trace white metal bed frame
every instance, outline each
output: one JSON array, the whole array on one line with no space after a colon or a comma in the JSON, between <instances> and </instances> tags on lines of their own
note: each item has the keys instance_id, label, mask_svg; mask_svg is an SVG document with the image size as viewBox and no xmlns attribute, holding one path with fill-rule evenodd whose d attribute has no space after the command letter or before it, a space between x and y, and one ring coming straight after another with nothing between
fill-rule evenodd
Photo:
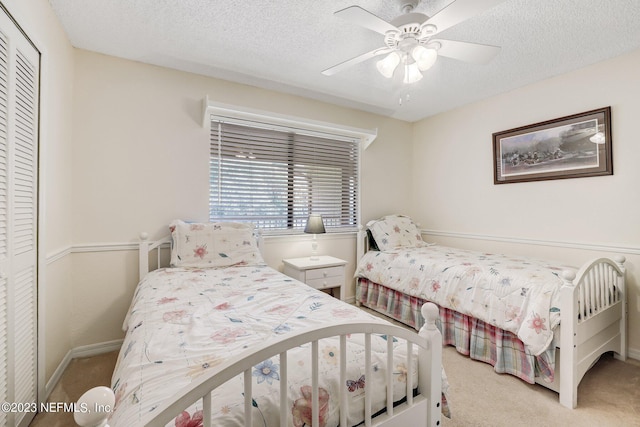
<instances>
[{"instance_id":1,"label":"white metal bed frame","mask_svg":"<svg viewBox=\"0 0 640 427\"><path fill-rule=\"evenodd\" d=\"M561 275L564 282L560 290L561 322L555 333L555 341L557 346L555 375L552 383L541 381L536 382L558 393L560 403L571 410L577 406L578 385L587 371L596 363L602 354L612 351L616 359L624 361L627 356L626 324L627 318L627 307L625 281L625 257L620 255L612 259L603 257L585 263L578 271L564 270ZM359 260L369 248L369 240L366 230L360 230L358 235L357 250Z\"/></svg>"},{"instance_id":2,"label":"white metal bed frame","mask_svg":"<svg viewBox=\"0 0 640 427\"><path fill-rule=\"evenodd\" d=\"M373 418L370 388L365 387L364 408L364 426L396 427L417 426L436 427L440 425L441 417L442 370L442 337L436 326L438 307L428 302L421 308L426 324L417 334L409 329L391 324L371 323L351 321L325 325L294 334L289 334L274 342L267 343L213 369L209 375L205 376L179 391L174 396L141 421L140 426L164 426L197 400L203 398L204 427L211 425L211 399L213 390L240 374L244 374L245 414L244 426L251 426L252 390L252 366L279 354L281 367L280 410L281 427L287 426L291 415L288 410L287 393L287 350L311 342L312 410L312 427L319 427L319 415L318 340L329 337L340 337L340 380L343 385L346 381L346 337L350 334L365 334L365 378L371 378L371 334L381 334L406 340L408 359L405 366L410 367L407 376L407 397L404 403L394 406L392 391L392 369L387 369L387 384L386 412ZM164 251L170 243L170 236L151 242L146 233L142 233L139 246L140 280L150 271L149 254L155 251L157 266L162 265ZM109 413L90 412L75 414L76 422L81 426L104 426ZM96 394L103 396L105 387L88 390L77 402L90 409L102 406L96 404ZM414 345L418 347L418 395L414 396L412 357ZM340 426L347 425L347 396L344 386L340 394ZM387 339L387 366L393 363L393 339Z\"/></svg>"}]
</instances>

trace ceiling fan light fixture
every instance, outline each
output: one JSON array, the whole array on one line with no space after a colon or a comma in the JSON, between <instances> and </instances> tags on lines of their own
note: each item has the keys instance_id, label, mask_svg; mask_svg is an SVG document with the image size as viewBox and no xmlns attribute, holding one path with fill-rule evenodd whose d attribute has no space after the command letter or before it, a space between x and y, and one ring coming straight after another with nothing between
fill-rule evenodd
<instances>
[{"instance_id":1,"label":"ceiling fan light fixture","mask_svg":"<svg viewBox=\"0 0 640 427\"><path fill-rule=\"evenodd\" d=\"M383 59L377 62L376 65L378 70L384 77L388 78L392 77L396 68L400 62L400 56L396 52L392 52Z\"/></svg>"},{"instance_id":2,"label":"ceiling fan light fixture","mask_svg":"<svg viewBox=\"0 0 640 427\"><path fill-rule=\"evenodd\" d=\"M422 74L416 62L409 64L405 65L404 83L409 84L414 83L422 79Z\"/></svg>"},{"instance_id":3,"label":"ceiling fan light fixture","mask_svg":"<svg viewBox=\"0 0 640 427\"><path fill-rule=\"evenodd\" d=\"M437 59L437 52L435 49L427 48L421 45L417 45L412 51L411 54L416 63L419 70L423 71L427 70L432 67L435 63Z\"/></svg>"},{"instance_id":4,"label":"ceiling fan light fixture","mask_svg":"<svg viewBox=\"0 0 640 427\"><path fill-rule=\"evenodd\" d=\"M488 62L500 51L500 47L452 40L430 40L433 36L496 5L505 0L449 0L449 5L430 16L414 10L421 0L397 0L403 14L390 21L384 20L359 6L355 5L337 11L333 14L384 36L384 46L365 53L326 69L321 73L329 76L349 67L392 51L376 64L380 74L392 79L398 68L403 67L406 69L396 72L404 74L404 82L415 82L422 78L421 71L425 71L434 65L439 55L460 61L483 64Z\"/></svg>"}]
</instances>

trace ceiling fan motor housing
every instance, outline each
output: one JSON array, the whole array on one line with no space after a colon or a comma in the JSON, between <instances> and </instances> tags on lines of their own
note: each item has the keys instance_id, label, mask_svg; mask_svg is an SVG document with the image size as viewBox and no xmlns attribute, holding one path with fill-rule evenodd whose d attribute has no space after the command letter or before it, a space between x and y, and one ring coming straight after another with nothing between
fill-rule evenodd
<instances>
[{"instance_id":1,"label":"ceiling fan motor housing","mask_svg":"<svg viewBox=\"0 0 640 427\"><path fill-rule=\"evenodd\" d=\"M398 29L398 31L389 31L385 34L384 41L389 48L398 49L405 51L409 48L413 47L418 44L425 44L432 33L436 31L434 27L432 31L433 26L427 25L423 27L423 23L429 19L429 16L421 13L407 13L396 18L390 23Z\"/></svg>"}]
</instances>

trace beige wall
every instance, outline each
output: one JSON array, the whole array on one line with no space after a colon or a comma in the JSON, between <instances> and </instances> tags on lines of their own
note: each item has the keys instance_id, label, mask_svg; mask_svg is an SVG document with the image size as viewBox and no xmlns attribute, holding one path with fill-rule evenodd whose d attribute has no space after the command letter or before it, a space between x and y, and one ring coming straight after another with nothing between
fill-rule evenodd
<instances>
[{"instance_id":1,"label":"beige wall","mask_svg":"<svg viewBox=\"0 0 640 427\"><path fill-rule=\"evenodd\" d=\"M404 122L321 103L315 101L164 68L147 65L77 49L76 57L74 150L74 228L73 241L78 243L135 241L140 231L148 231L154 238L166 233L166 223L175 218L206 220L208 216L208 174L209 130L202 126L201 102L207 93L215 101L367 129L378 128L379 137L363 155L363 211L373 217L408 202L410 173L406 167L410 159L411 125ZM392 197L371 198L377 193L386 194L392 193Z\"/></svg>"},{"instance_id":2,"label":"beige wall","mask_svg":"<svg viewBox=\"0 0 640 427\"><path fill-rule=\"evenodd\" d=\"M71 246L72 228L71 215L72 205L71 186L72 176L71 155L72 121L71 108L74 76L73 49L59 23L46 0L2 0L4 5L31 39L41 53L40 157L39 186L40 195L39 248L39 309L41 366L40 373L47 380L71 347L70 323L71 301L71 266L69 258L53 262L55 254Z\"/></svg>"},{"instance_id":3,"label":"beige wall","mask_svg":"<svg viewBox=\"0 0 640 427\"><path fill-rule=\"evenodd\" d=\"M378 137L362 155L362 209L364 221L389 212L402 211L410 199L411 124L396 120L293 96L80 50L75 50L75 77L73 160L73 241L75 245L113 244L136 242L141 231L147 231L153 239L166 235L169 221L177 218L206 221L208 217L208 180L209 130L202 126L201 100L207 95L214 101L366 129L378 129ZM137 281L135 255L115 256L110 252L98 251L73 254L74 278L73 347L122 338L120 327ZM275 268L282 269L282 258L308 255L310 251L309 235L266 238L264 249L266 261ZM353 235L324 235L319 238L320 252L348 259L347 273L350 278L355 268L355 239ZM91 278L96 269L101 271L99 278ZM347 295L354 294L352 282Z\"/></svg>"},{"instance_id":4,"label":"beige wall","mask_svg":"<svg viewBox=\"0 0 640 427\"><path fill-rule=\"evenodd\" d=\"M425 229L444 232L430 239L458 245L496 251L514 251L579 264L603 251L607 255L621 253L627 257L627 264L630 351L635 358L640 358L640 194L637 187L640 182L640 145L638 141L638 119L640 115L640 81L637 76L640 65L640 50L629 54L516 90L418 122L414 126L412 178L414 198L412 211ZM612 107L612 127L614 175L610 176L498 185L493 184L492 133L607 106ZM490 239L494 237L508 237L512 243L499 243ZM542 245L520 244L518 240L529 243L533 240L541 241ZM454 238L448 232L461 233L463 238ZM595 251L585 250L589 245L598 247Z\"/></svg>"}]
</instances>

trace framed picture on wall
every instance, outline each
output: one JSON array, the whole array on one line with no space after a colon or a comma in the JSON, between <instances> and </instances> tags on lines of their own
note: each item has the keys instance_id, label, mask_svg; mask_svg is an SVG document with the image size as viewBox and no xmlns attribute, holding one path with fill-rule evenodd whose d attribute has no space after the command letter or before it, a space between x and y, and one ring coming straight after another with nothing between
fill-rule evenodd
<instances>
[{"instance_id":1,"label":"framed picture on wall","mask_svg":"<svg viewBox=\"0 0 640 427\"><path fill-rule=\"evenodd\" d=\"M606 107L595 110L495 133L493 135L494 173L494 184L609 175L613 174L611 126L611 107Z\"/></svg>"}]
</instances>

